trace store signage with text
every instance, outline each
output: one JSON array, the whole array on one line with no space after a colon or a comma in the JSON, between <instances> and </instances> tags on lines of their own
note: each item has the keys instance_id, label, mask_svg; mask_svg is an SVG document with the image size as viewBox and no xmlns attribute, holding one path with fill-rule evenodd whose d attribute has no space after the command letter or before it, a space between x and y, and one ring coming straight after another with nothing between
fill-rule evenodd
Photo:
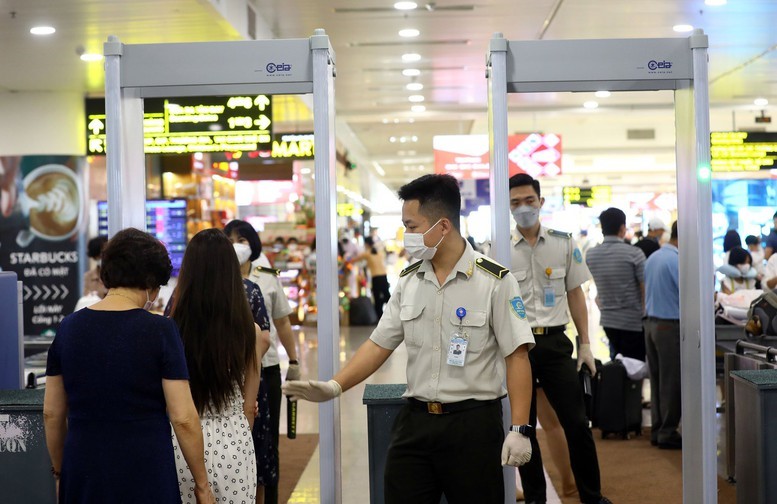
<instances>
[{"instance_id":1,"label":"store signage with text","mask_svg":"<svg viewBox=\"0 0 777 504\"><path fill-rule=\"evenodd\" d=\"M489 177L489 141L487 135L445 135L433 137L435 172L450 174L459 179L480 179ZM508 167L510 176L520 173L527 173L534 177L561 175L561 140L560 135L531 133L511 135L508 138Z\"/></svg>"},{"instance_id":2,"label":"store signage with text","mask_svg":"<svg viewBox=\"0 0 777 504\"><path fill-rule=\"evenodd\" d=\"M166 98L150 98L144 100L144 153L149 154L179 154L199 152L224 152L270 150L272 141L272 111L271 98L265 95L250 96ZM106 124L104 99L86 99L87 149L89 155L105 154Z\"/></svg>"},{"instance_id":3,"label":"store signage with text","mask_svg":"<svg viewBox=\"0 0 777 504\"><path fill-rule=\"evenodd\" d=\"M713 172L741 172L774 169L777 158L777 133L773 132L711 132L711 168Z\"/></svg>"},{"instance_id":4,"label":"store signage with text","mask_svg":"<svg viewBox=\"0 0 777 504\"><path fill-rule=\"evenodd\" d=\"M300 159L314 159L314 133L283 133L281 134L273 134L271 157L274 158Z\"/></svg>"}]
</instances>

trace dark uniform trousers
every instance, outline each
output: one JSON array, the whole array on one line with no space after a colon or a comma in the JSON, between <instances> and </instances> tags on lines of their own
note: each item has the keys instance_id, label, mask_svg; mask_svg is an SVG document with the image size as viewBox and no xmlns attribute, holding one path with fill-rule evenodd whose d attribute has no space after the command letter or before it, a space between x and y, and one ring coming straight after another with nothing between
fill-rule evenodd
<instances>
[{"instance_id":1,"label":"dark uniform trousers","mask_svg":"<svg viewBox=\"0 0 777 504\"><path fill-rule=\"evenodd\" d=\"M280 412L282 400L281 383L281 376L280 365L262 367L262 379L266 384L268 392L268 400L270 412L271 432L271 449L274 454L274 458L280 467L279 450L279 434ZM277 504L278 500L278 484L277 483L265 486L265 504ZM278 480L280 480L280 468L278 468L279 475Z\"/></svg>"},{"instance_id":2,"label":"dark uniform trousers","mask_svg":"<svg viewBox=\"0 0 777 504\"><path fill-rule=\"evenodd\" d=\"M529 353L533 376L542 388L555 411L564 430L568 444L571 465L581 500L584 504L597 503L601 500L599 467L594 440L586 417L584 403L575 362L572 358L573 345L563 332L553 334L539 335L535 337L536 345ZM532 457L530 462L519 468L521 478L527 503L545 503L547 498L542 459L536 437L532 437ZM532 396L530 423L536 427L536 389Z\"/></svg>"},{"instance_id":3,"label":"dark uniform trousers","mask_svg":"<svg viewBox=\"0 0 777 504\"><path fill-rule=\"evenodd\" d=\"M436 415L405 405L400 411L393 425L384 476L384 495L386 504L439 504L443 493L449 504L504 504L504 483L501 462L501 450L505 434L502 422L502 409L500 400L474 409L440 415Z\"/></svg>"},{"instance_id":4,"label":"dark uniform trousers","mask_svg":"<svg viewBox=\"0 0 777 504\"><path fill-rule=\"evenodd\" d=\"M646 361L646 350L645 335L643 330L635 331L631 331L609 327L604 327L605 333L610 343L610 356L612 361L619 352L622 356L637 359L644 362Z\"/></svg>"}]
</instances>

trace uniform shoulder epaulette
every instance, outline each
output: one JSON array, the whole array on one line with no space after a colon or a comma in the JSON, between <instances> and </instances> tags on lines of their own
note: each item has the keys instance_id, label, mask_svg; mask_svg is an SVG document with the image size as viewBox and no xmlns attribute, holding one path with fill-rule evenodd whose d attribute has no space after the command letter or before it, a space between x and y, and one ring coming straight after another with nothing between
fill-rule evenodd
<instances>
[{"instance_id":1,"label":"uniform shoulder epaulette","mask_svg":"<svg viewBox=\"0 0 777 504\"><path fill-rule=\"evenodd\" d=\"M262 273L271 274L275 276L279 276L281 272L279 269L269 268L267 268L262 266L258 266L254 268L254 273Z\"/></svg>"},{"instance_id":2,"label":"uniform shoulder epaulette","mask_svg":"<svg viewBox=\"0 0 777 504\"><path fill-rule=\"evenodd\" d=\"M424 261L419 261L417 262L412 264L407 267L400 272L399 276L400 278L408 275L418 270L423 262Z\"/></svg>"},{"instance_id":3,"label":"uniform shoulder epaulette","mask_svg":"<svg viewBox=\"0 0 777 504\"><path fill-rule=\"evenodd\" d=\"M475 260L477 267L490 274L500 279L504 278L509 272L509 270L503 266L486 258L481 257Z\"/></svg>"},{"instance_id":4,"label":"uniform shoulder epaulette","mask_svg":"<svg viewBox=\"0 0 777 504\"><path fill-rule=\"evenodd\" d=\"M547 229L548 234L559 237L570 239L572 238L572 233L564 232L552 229Z\"/></svg>"}]
</instances>

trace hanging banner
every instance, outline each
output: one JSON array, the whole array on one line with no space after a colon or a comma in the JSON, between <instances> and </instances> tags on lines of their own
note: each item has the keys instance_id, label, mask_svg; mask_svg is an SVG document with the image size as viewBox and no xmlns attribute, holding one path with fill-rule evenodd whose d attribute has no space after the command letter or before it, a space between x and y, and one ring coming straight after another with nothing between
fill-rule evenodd
<instances>
[{"instance_id":1,"label":"hanging banner","mask_svg":"<svg viewBox=\"0 0 777 504\"><path fill-rule=\"evenodd\" d=\"M78 239L84 228L84 196L82 178L84 158L69 156L0 156L0 269L16 272L23 285L24 335L53 335L61 319L72 312L80 294Z\"/></svg>"}]
</instances>

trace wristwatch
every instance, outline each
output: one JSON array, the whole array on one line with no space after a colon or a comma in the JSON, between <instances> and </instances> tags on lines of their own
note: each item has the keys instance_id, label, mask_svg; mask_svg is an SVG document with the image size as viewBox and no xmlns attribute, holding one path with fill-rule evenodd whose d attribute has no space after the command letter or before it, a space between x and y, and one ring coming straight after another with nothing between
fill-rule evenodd
<instances>
[{"instance_id":1,"label":"wristwatch","mask_svg":"<svg viewBox=\"0 0 777 504\"><path fill-rule=\"evenodd\" d=\"M292 359L290 359L289 362L290 365L297 365L299 364L298 360Z\"/></svg>"},{"instance_id":2,"label":"wristwatch","mask_svg":"<svg viewBox=\"0 0 777 504\"><path fill-rule=\"evenodd\" d=\"M510 427L510 431L519 433L527 437L532 437L535 432L535 428L531 425L528 424L524 425L513 425Z\"/></svg>"}]
</instances>

